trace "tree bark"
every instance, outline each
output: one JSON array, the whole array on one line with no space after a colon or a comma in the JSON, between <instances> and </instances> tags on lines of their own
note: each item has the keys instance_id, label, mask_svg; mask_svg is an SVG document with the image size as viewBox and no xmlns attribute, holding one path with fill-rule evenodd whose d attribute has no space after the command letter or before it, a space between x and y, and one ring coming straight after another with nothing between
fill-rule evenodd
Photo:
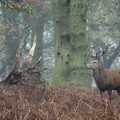
<instances>
[{"instance_id":1,"label":"tree bark","mask_svg":"<svg viewBox=\"0 0 120 120\"><path fill-rule=\"evenodd\" d=\"M55 39L56 48L55 52L56 50L56 56L54 72L53 77L53 83L56 84L62 84L67 81L68 76L69 74L70 58L70 33L69 29L70 25L70 4L69 0L57 0L54 4L53 2L53 7L54 23Z\"/></svg>"},{"instance_id":2,"label":"tree bark","mask_svg":"<svg viewBox=\"0 0 120 120\"><path fill-rule=\"evenodd\" d=\"M5 52L4 67L4 72L7 67L10 68L7 70L10 70L13 65L14 60L15 56L15 51L16 53L17 47L18 47L20 42L19 35L20 35L19 31L19 27L17 19L19 14L18 11L12 10L12 11L5 8L4 4L2 7L2 9L3 15L5 27L6 27L5 38L4 47L5 45Z\"/></svg>"},{"instance_id":3,"label":"tree bark","mask_svg":"<svg viewBox=\"0 0 120 120\"><path fill-rule=\"evenodd\" d=\"M56 52L56 58L54 71L53 78L53 83L56 84L61 84L68 83L77 85L84 86L88 85L88 82L85 76L86 76L86 72L85 63L86 63L87 47L88 43L86 39L86 8L85 4L81 1L77 0L73 1L74 0L57 0L57 1L53 3L53 8L55 36Z\"/></svg>"},{"instance_id":4,"label":"tree bark","mask_svg":"<svg viewBox=\"0 0 120 120\"><path fill-rule=\"evenodd\" d=\"M86 70L85 65L86 67L87 54L88 42L86 38L86 18L87 8L86 4L82 1L78 0L73 1L73 0L71 1L70 20L70 24L71 22L70 28L71 34L70 47L71 45L70 54L70 70L69 74L68 81L72 82L72 83L77 85L78 83L81 86L87 86L89 85L88 78L86 76Z\"/></svg>"}]
</instances>

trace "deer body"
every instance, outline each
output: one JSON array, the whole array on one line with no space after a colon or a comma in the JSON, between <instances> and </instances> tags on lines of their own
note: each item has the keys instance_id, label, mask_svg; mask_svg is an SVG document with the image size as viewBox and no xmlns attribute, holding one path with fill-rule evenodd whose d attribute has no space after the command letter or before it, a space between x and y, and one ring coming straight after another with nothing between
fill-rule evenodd
<instances>
[{"instance_id":1,"label":"deer body","mask_svg":"<svg viewBox=\"0 0 120 120\"><path fill-rule=\"evenodd\" d=\"M113 89L118 89L116 88L120 86L120 70L113 70L102 68L103 69L99 68L98 70L94 70L93 72L93 76L97 84L97 85L101 90L108 89L111 87Z\"/></svg>"},{"instance_id":2,"label":"deer body","mask_svg":"<svg viewBox=\"0 0 120 120\"><path fill-rule=\"evenodd\" d=\"M102 92L106 91L107 90L109 95L109 99L111 100L112 90L116 90L120 96L120 70L118 69L119 70L115 69L105 69L101 64L99 60L100 59L95 58L97 59L93 59L91 62L86 65L87 68L93 70L93 77L96 83L98 88L99 88L101 96L102 99Z\"/></svg>"}]
</instances>

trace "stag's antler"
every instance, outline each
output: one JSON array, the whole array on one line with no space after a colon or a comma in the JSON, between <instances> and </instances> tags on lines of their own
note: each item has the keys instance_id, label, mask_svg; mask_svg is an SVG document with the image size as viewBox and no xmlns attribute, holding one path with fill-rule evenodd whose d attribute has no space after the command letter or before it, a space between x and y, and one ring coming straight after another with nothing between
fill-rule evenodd
<instances>
[{"instance_id":1,"label":"stag's antler","mask_svg":"<svg viewBox=\"0 0 120 120\"><path fill-rule=\"evenodd\" d=\"M107 47L103 50L102 51L101 55L98 56L98 58L99 58L105 54L108 49L108 46L105 46Z\"/></svg>"},{"instance_id":2,"label":"stag's antler","mask_svg":"<svg viewBox=\"0 0 120 120\"><path fill-rule=\"evenodd\" d=\"M102 52L99 56L97 53L96 46L95 45L91 45L92 50L90 50L91 55L90 53L89 56L94 59L97 59L98 57L98 59L105 54L108 49L108 46L105 46L107 47L103 50L102 51Z\"/></svg>"},{"instance_id":3,"label":"stag's antler","mask_svg":"<svg viewBox=\"0 0 120 120\"><path fill-rule=\"evenodd\" d=\"M94 59L97 58L97 54L95 45L91 45L92 50L91 48L90 51L89 56ZM91 53L91 54L90 55L90 53Z\"/></svg>"}]
</instances>

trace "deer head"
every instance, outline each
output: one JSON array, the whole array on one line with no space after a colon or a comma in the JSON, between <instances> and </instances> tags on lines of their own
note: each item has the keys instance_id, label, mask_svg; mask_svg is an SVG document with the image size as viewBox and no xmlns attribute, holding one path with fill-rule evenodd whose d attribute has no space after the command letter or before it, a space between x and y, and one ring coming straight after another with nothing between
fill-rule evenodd
<instances>
[{"instance_id":1,"label":"deer head","mask_svg":"<svg viewBox=\"0 0 120 120\"><path fill-rule=\"evenodd\" d=\"M96 46L92 46L92 50L90 50L91 54L89 54L89 55L91 59L90 63L89 63L85 66L89 69L90 69L94 70L97 69L101 66L100 61L100 57L104 55L108 48L106 45L106 49L102 51L100 55L98 55L97 51L95 47Z\"/></svg>"},{"instance_id":2,"label":"deer head","mask_svg":"<svg viewBox=\"0 0 120 120\"><path fill-rule=\"evenodd\" d=\"M99 68L100 66L99 62L96 58L96 60L92 60L91 62L86 65L87 69L89 69L94 70Z\"/></svg>"}]
</instances>

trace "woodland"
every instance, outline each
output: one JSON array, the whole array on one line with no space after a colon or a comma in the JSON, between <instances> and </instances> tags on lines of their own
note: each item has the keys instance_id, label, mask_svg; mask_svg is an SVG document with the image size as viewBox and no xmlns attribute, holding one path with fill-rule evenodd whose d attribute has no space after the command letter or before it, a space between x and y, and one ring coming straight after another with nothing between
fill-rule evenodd
<instances>
[{"instance_id":1,"label":"woodland","mask_svg":"<svg viewBox=\"0 0 120 120\"><path fill-rule=\"evenodd\" d=\"M107 50L100 60L101 64L106 68L111 69L120 69L120 0L0 0L0 120L120 120L120 97L115 90L113 92L111 102L108 98L108 94L104 91L103 100L101 100L100 94L92 75L92 71L87 69L86 65L90 60L90 56L91 48L96 47L97 53L100 54L107 46Z\"/></svg>"}]
</instances>

